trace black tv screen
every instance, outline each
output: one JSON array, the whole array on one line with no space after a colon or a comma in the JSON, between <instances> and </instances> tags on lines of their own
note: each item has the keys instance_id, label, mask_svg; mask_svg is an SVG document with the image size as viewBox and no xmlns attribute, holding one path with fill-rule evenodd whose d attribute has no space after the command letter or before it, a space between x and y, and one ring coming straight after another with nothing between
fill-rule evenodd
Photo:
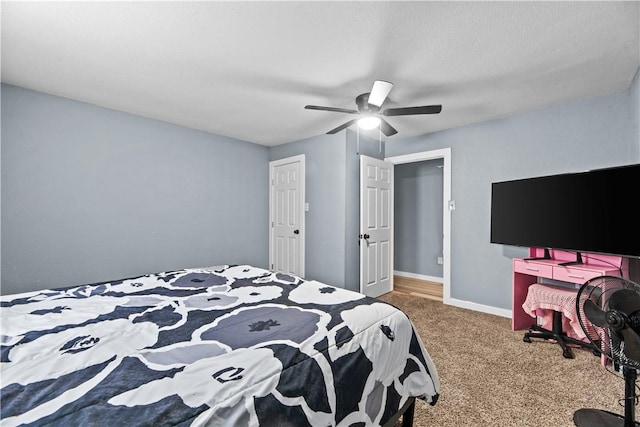
<instances>
[{"instance_id":1,"label":"black tv screen","mask_svg":"<svg viewBox=\"0 0 640 427\"><path fill-rule=\"evenodd\" d=\"M634 257L640 257L640 209L636 207L640 192L640 164L633 165L492 183L490 243L518 246L559 249L589 253L598 253Z\"/></svg>"}]
</instances>

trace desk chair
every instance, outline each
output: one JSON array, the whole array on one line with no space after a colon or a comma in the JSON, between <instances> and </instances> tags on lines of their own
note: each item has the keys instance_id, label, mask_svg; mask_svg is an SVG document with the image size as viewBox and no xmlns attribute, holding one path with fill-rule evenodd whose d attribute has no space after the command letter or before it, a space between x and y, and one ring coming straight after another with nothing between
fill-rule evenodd
<instances>
[{"instance_id":1,"label":"desk chair","mask_svg":"<svg viewBox=\"0 0 640 427\"><path fill-rule=\"evenodd\" d=\"M523 309L536 319L537 310L552 310L552 320L551 329L545 328L548 320L542 325L533 324L523 336L523 342L531 343L533 338L555 341L562 349L563 357L570 359L575 358L569 344L591 350L598 357L601 352L590 343L577 338L585 335L578 322L576 312L576 303L577 291L550 285L538 284L533 284L529 287L526 300L523 304ZM563 317L569 318L569 324L573 326L572 331L575 337L569 336L563 328Z\"/></svg>"}]
</instances>

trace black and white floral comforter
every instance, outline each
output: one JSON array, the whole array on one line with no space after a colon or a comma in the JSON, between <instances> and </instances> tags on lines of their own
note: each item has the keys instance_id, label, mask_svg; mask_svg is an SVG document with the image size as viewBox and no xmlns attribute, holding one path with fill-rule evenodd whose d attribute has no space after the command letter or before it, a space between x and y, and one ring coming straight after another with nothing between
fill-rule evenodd
<instances>
[{"instance_id":1,"label":"black and white floral comforter","mask_svg":"<svg viewBox=\"0 0 640 427\"><path fill-rule=\"evenodd\" d=\"M411 396L435 403L440 385L435 367L407 316L392 306L354 292L250 266L244 265L182 270L77 287L1 297L1 425L37 425L92 426L102 425L281 426L363 426L384 424Z\"/></svg>"}]
</instances>

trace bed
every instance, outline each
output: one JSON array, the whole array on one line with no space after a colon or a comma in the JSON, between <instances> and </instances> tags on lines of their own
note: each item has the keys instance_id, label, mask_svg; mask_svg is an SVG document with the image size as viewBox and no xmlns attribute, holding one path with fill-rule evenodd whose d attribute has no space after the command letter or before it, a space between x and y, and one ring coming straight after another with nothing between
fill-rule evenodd
<instances>
[{"instance_id":1,"label":"bed","mask_svg":"<svg viewBox=\"0 0 640 427\"><path fill-rule=\"evenodd\" d=\"M0 423L4 426L27 425L97 426L114 424L160 426L350 426L393 425L405 413L404 424L411 424L414 399L435 405L440 385L437 370L408 317L401 310L373 298L322 283L246 265L229 265L165 272L109 282L5 296L0 299L1 357Z\"/></svg>"}]
</instances>

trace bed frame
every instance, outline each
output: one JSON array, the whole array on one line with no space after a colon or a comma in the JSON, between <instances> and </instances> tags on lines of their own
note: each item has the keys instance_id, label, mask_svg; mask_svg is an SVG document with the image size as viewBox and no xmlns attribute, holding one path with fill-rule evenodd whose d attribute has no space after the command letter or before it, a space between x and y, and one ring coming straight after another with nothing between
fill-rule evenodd
<instances>
[{"instance_id":1,"label":"bed frame","mask_svg":"<svg viewBox=\"0 0 640 427\"><path fill-rule=\"evenodd\" d=\"M413 422L415 406L415 398L411 396L400 409L383 427L395 427L399 419L402 418L402 427L413 427Z\"/></svg>"}]
</instances>

